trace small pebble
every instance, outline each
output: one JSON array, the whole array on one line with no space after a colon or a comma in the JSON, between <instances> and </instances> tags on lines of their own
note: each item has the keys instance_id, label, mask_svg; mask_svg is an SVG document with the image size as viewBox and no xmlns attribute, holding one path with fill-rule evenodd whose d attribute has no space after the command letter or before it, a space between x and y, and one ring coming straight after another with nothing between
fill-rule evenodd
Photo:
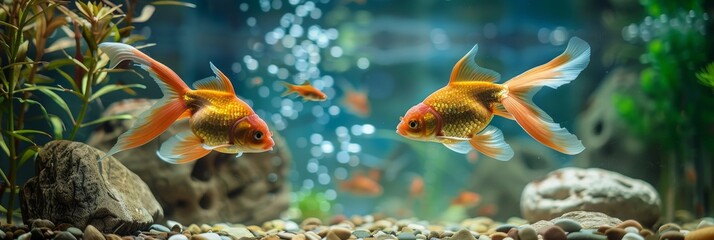
<instances>
[{"instance_id":1,"label":"small pebble","mask_svg":"<svg viewBox=\"0 0 714 240\"><path fill-rule=\"evenodd\" d=\"M336 236L343 240L345 240L349 238L351 234L351 232L349 229L340 227L331 227L329 231L330 232L334 233ZM329 233L328 234L329 236Z\"/></svg>"},{"instance_id":2,"label":"small pebble","mask_svg":"<svg viewBox=\"0 0 714 240\"><path fill-rule=\"evenodd\" d=\"M415 235L416 239L421 240L426 240L427 238L427 236L423 234L417 234Z\"/></svg>"},{"instance_id":3,"label":"small pebble","mask_svg":"<svg viewBox=\"0 0 714 240\"><path fill-rule=\"evenodd\" d=\"M533 227L527 225L520 227L518 230L518 235L520 240L538 240L538 235L536 231Z\"/></svg>"},{"instance_id":4,"label":"small pebble","mask_svg":"<svg viewBox=\"0 0 714 240\"><path fill-rule=\"evenodd\" d=\"M326 236L325 239L328 240L346 240L341 238L335 233L336 232L331 231L329 231Z\"/></svg>"},{"instance_id":5,"label":"small pebble","mask_svg":"<svg viewBox=\"0 0 714 240\"><path fill-rule=\"evenodd\" d=\"M65 231L69 228L73 226L72 225L67 223L61 223L55 226L54 230Z\"/></svg>"},{"instance_id":6,"label":"small pebble","mask_svg":"<svg viewBox=\"0 0 714 240\"><path fill-rule=\"evenodd\" d=\"M623 236L622 240L644 240L644 238L637 233L629 232Z\"/></svg>"},{"instance_id":7,"label":"small pebble","mask_svg":"<svg viewBox=\"0 0 714 240\"><path fill-rule=\"evenodd\" d=\"M321 238L317 233L310 231L304 233L306 237L310 240L321 240Z\"/></svg>"},{"instance_id":8,"label":"small pebble","mask_svg":"<svg viewBox=\"0 0 714 240\"><path fill-rule=\"evenodd\" d=\"M678 231L667 231L661 234L659 239L662 240L683 240L685 239L685 235L682 233Z\"/></svg>"},{"instance_id":9,"label":"small pebble","mask_svg":"<svg viewBox=\"0 0 714 240\"><path fill-rule=\"evenodd\" d=\"M198 236L202 237L208 240L221 240L220 236L218 234L214 233L203 233L198 235Z\"/></svg>"},{"instance_id":10,"label":"small pebble","mask_svg":"<svg viewBox=\"0 0 714 240\"><path fill-rule=\"evenodd\" d=\"M288 240L293 238L297 234L295 234L291 232L281 232L276 235L282 239L284 239Z\"/></svg>"},{"instance_id":11,"label":"small pebble","mask_svg":"<svg viewBox=\"0 0 714 240\"><path fill-rule=\"evenodd\" d=\"M51 229L55 228L55 224L49 220L43 219L39 219L32 221L31 228L40 228L45 227Z\"/></svg>"},{"instance_id":12,"label":"small pebble","mask_svg":"<svg viewBox=\"0 0 714 240\"><path fill-rule=\"evenodd\" d=\"M517 226L509 224L504 224L497 227L496 227L495 231L498 232L508 233L509 230L513 228L517 228Z\"/></svg>"},{"instance_id":13,"label":"small pebble","mask_svg":"<svg viewBox=\"0 0 714 240\"><path fill-rule=\"evenodd\" d=\"M479 240L491 240L491 239L490 237L485 235L481 235L478 239Z\"/></svg>"},{"instance_id":14,"label":"small pebble","mask_svg":"<svg viewBox=\"0 0 714 240\"><path fill-rule=\"evenodd\" d=\"M4 231L0 230L0 239L5 239L6 235Z\"/></svg>"},{"instance_id":15,"label":"small pebble","mask_svg":"<svg viewBox=\"0 0 714 240\"><path fill-rule=\"evenodd\" d=\"M160 224L152 224L149 229L158 230L156 231L165 232L170 232L171 230L167 227Z\"/></svg>"},{"instance_id":16,"label":"small pebble","mask_svg":"<svg viewBox=\"0 0 714 240\"><path fill-rule=\"evenodd\" d=\"M582 229L582 225L578 222L574 220L565 218L564 219L560 219L554 222L555 225L560 227L561 228L566 232L578 232Z\"/></svg>"},{"instance_id":17,"label":"small pebble","mask_svg":"<svg viewBox=\"0 0 714 240\"><path fill-rule=\"evenodd\" d=\"M643 229L642 225L638 222L632 219L624 221L615 227L623 229L630 226L636 227L639 230Z\"/></svg>"},{"instance_id":18,"label":"small pebble","mask_svg":"<svg viewBox=\"0 0 714 240\"><path fill-rule=\"evenodd\" d=\"M252 238L256 236L247 229L248 228L236 227L231 227L223 229L223 233L224 232L231 236L236 238L237 239L244 238L242 237Z\"/></svg>"},{"instance_id":19,"label":"small pebble","mask_svg":"<svg viewBox=\"0 0 714 240\"><path fill-rule=\"evenodd\" d=\"M567 235L567 240L605 240L609 239L606 235L601 235L590 233L574 232Z\"/></svg>"},{"instance_id":20,"label":"small pebble","mask_svg":"<svg viewBox=\"0 0 714 240\"><path fill-rule=\"evenodd\" d=\"M607 238L611 240L620 240L627 233L624 229L615 227L617 228L612 228L608 229L605 233L606 236L607 234Z\"/></svg>"},{"instance_id":21,"label":"small pebble","mask_svg":"<svg viewBox=\"0 0 714 240\"><path fill-rule=\"evenodd\" d=\"M176 234L168 238L168 240L186 240L190 239L185 235L181 234Z\"/></svg>"},{"instance_id":22,"label":"small pebble","mask_svg":"<svg viewBox=\"0 0 714 240\"><path fill-rule=\"evenodd\" d=\"M68 227L66 231L70 233L76 237L77 239L82 238L83 234L82 230L78 229L80 228L72 227Z\"/></svg>"},{"instance_id":23,"label":"small pebble","mask_svg":"<svg viewBox=\"0 0 714 240\"><path fill-rule=\"evenodd\" d=\"M21 240L30 240L32 235L31 233L25 233L21 235L16 239Z\"/></svg>"},{"instance_id":24,"label":"small pebble","mask_svg":"<svg viewBox=\"0 0 714 240\"><path fill-rule=\"evenodd\" d=\"M107 240L121 240L123 239L119 236L115 234L108 234L105 236Z\"/></svg>"},{"instance_id":25,"label":"small pebble","mask_svg":"<svg viewBox=\"0 0 714 240\"><path fill-rule=\"evenodd\" d=\"M45 239L41 229L39 228L34 228L30 231L31 235L31 239L34 240L43 240Z\"/></svg>"},{"instance_id":26,"label":"small pebble","mask_svg":"<svg viewBox=\"0 0 714 240\"><path fill-rule=\"evenodd\" d=\"M201 229L198 225L194 224L192 224L188 226L187 231L188 231L193 234L199 234L201 233Z\"/></svg>"},{"instance_id":27,"label":"small pebble","mask_svg":"<svg viewBox=\"0 0 714 240\"><path fill-rule=\"evenodd\" d=\"M400 240L416 240L416 235L411 232L402 232L398 234L397 237Z\"/></svg>"},{"instance_id":28,"label":"small pebble","mask_svg":"<svg viewBox=\"0 0 714 240\"><path fill-rule=\"evenodd\" d=\"M103 240L106 239L102 233L92 225L87 225L83 233L83 239L99 240Z\"/></svg>"},{"instance_id":29,"label":"small pebble","mask_svg":"<svg viewBox=\"0 0 714 240\"><path fill-rule=\"evenodd\" d=\"M60 232L52 239L57 240L77 240L77 239L72 233L65 231L61 231L63 232Z\"/></svg>"},{"instance_id":30,"label":"small pebble","mask_svg":"<svg viewBox=\"0 0 714 240\"><path fill-rule=\"evenodd\" d=\"M668 223L663 225L658 228L658 233L662 233L668 231L680 231L681 229L682 228L678 225L673 223Z\"/></svg>"},{"instance_id":31,"label":"small pebble","mask_svg":"<svg viewBox=\"0 0 714 240\"><path fill-rule=\"evenodd\" d=\"M639 234L644 237L647 237L651 235L655 235L653 234L655 233L648 229L644 229L640 231Z\"/></svg>"},{"instance_id":32,"label":"small pebble","mask_svg":"<svg viewBox=\"0 0 714 240\"><path fill-rule=\"evenodd\" d=\"M567 239L566 234L564 230L558 226L552 225L554 226L547 227L543 233L543 238L549 240L565 240Z\"/></svg>"},{"instance_id":33,"label":"small pebble","mask_svg":"<svg viewBox=\"0 0 714 240\"><path fill-rule=\"evenodd\" d=\"M496 232L490 235L489 234L490 239L495 240L502 240L507 237L508 237L506 233L502 232Z\"/></svg>"},{"instance_id":34,"label":"small pebble","mask_svg":"<svg viewBox=\"0 0 714 240\"><path fill-rule=\"evenodd\" d=\"M200 227L200 229L202 233L206 233L212 230L212 226L211 226L207 224L202 224Z\"/></svg>"},{"instance_id":35,"label":"small pebble","mask_svg":"<svg viewBox=\"0 0 714 240\"><path fill-rule=\"evenodd\" d=\"M512 228L508 231L507 236L511 238L516 239L518 238L518 229L516 228Z\"/></svg>"},{"instance_id":36,"label":"small pebble","mask_svg":"<svg viewBox=\"0 0 714 240\"><path fill-rule=\"evenodd\" d=\"M368 231L359 229L361 230L356 230L352 232L352 235L356 236L358 238L367 238L371 236L371 235Z\"/></svg>"},{"instance_id":37,"label":"small pebble","mask_svg":"<svg viewBox=\"0 0 714 240\"><path fill-rule=\"evenodd\" d=\"M13 233L14 236L20 236L28 232L22 229L16 229Z\"/></svg>"},{"instance_id":38,"label":"small pebble","mask_svg":"<svg viewBox=\"0 0 714 240\"><path fill-rule=\"evenodd\" d=\"M629 233L633 233L638 234L640 230L633 226L629 226L623 229L625 230L625 231Z\"/></svg>"}]
</instances>

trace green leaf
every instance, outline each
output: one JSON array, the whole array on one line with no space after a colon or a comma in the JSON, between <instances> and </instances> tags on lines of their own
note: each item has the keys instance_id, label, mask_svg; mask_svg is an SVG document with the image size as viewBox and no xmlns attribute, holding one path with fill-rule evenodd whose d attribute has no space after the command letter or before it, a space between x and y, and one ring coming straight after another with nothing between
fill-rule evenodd
<instances>
[{"instance_id":1,"label":"green leaf","mask_svg":"<svg viewBox=\"0 0 714 240\"><path fill-rule=\"evenodd\" d=\"M18 29L17 27L4 21L0 21L0 25L6 26L13 29L13 30L17 31Z\"/></svg>"},{"instance_id":2,"label":"green leaf","mask_svg":"<svg viewBox=\"0 0 714 240\"><path fill-rule=\"evenodd\" d=\"M94 93L89 99L90 102L100 97L101 96L115 91L122 90L130 88L138 88L143 89L147 88L144 85L140 84L116 85L118 84L110 84L103 87Z\"/></svg>"},{"instance_id":3,"label":"green leaf","mask_svg":"<svg viewBox=\"0 0 714 240\"><path fill-rule=\"evenodd\" d=\"M6 215L7 211L7 210L4 206L0 205L0 212L5 213Z\"/></svg>"},{"instance_id":4,"label":"green leaf","mask_svg":"<svg viewBox=\"0 0 714 240\"><path fill-rule=\"evenodd\" d=\"M23 129L21 130L17 130L13 131L14 133L22 135L33 134L39 134L44 135L50 138L52 138L53 137L49 134L39 130L27 129Z\"/></svg>"},{"instance_id":5,"label":"green leaf","mask_svg":"<svg viewBox=\"0 0 714 240\"><path fill-rule=\"evenodd\" d=\"M192 3L183 2L179 1L173 1L165 0L167 1L161 0L163 1L155 1L150 4L153 5L169 5L182 6L192 8L196 8L196 5Z\"/></svg>"},{"instance_id":6,"label":"green leaf","mask_svg":"<svg viewBox=\"0 0 714 240\"><path fill-rule=\"evenodd\" d=\"M5 131L8 134L15 138L32 144L33 145L37 145L37 144L33 142L33 141L26 137L16 133L15 132ZM12 142L12 139L11 140Z\"/></svg>"},{"instance_id":7,"label":"green leaf","mask_svg":"<svg viewBox=\"0 0 714 240\"><path fill-rule=\"evenodd\" d=\"M55 140L59 140L63 139L63 132L65 131L65 127L62 121L58 116L54 115L50 115L50 119L49 120L51 124L51 127L53 131L55 137L54 138Z\"/></svg>"},{"instance_id":8,"label":"green leaf","mask_svg":"<svg viewBox=\"0 0 714 240\"><path fill-rule=\"evenodd\" d=\"M4 135L2 136L0 136L0 148L2 148L2 149L6 155L7 156L11 155L10 154L10 153L9 149L5 141Z\"/></svg>"},{"instance_id":9,"label":"green leaf","mask_svg":"<svg viewBox=\"0 0 714 240\"><path fill-rule=\"evenodd\" d=\"M72 64L73 62L72 60L65 58L61 58L49 62L49 63L46 67L47 70L51 70L64 66Z\"/></svg>"},{"instance_id":10,"label":"green leaf","mask_svg":"<svg viewBox=\"0 0 714 240\"><path fill-rule=\"evenodd\" d=\"M6 65L8 66L4 66L3 65L2 70L19 65L27 65L36 64L39 62L26 61L24 62L17 62L10 64Z\"/></svg>"},{"instance_id":11,"label":"green leaf","mask_svg":"<svg viewBox=\"0 0 714 240\"><path fill-rule=\"evenodd\" d=\"M86 72L88 72L88 68L80 61L68 54L66 51L62 50L62 51L68 59L69 59L77 66L81 68Z\"/></svg>"},{"instance_id":12,"label":"green leaf","mask_svg":"<svg viewBox=\"0 0 714 240\"><path fill-rule=\"evenodd\" d=\"M80 87L75 83L75 82L73 78L68 74L62 70L58 68L55 70L58 71L62 77L63 76L72 86L73 91L78 94L83 90L78 88Z\"/></svg>"},{"instance_id":13,"label":"green leaf","mask_svg":"<svg viewBox=\"0 0 714 240\"><path fill-rule=\"evenodd\" d=\"M48 125L52 126L51 125L50 119L47 111L44 106L40 103L34 100L30 99L29 99L15 98L21 103L27 103L31 104L36 105L40 108L43 114L43 115L48 122Z\"/></svg>"},{"instance_id":14,"label":"green leaf","mask_svg":"<svg viewBox=\"0 0 714 240\"><path fill-rule=\"evenodd\" d=\"M49 97L58 105L59 105L72 120L73 123L74 121L73 116L71 111L69 107L63 98L62 98L58 95L52 91L47 88L39 88L39 91L43 93Z\"/></svg>"},{"instance_id":15,"label":"green leaf","mask_svg":"<svg viewBox=\"0 0 714 240\"><path fill-rule=\"evenodd\" d=\"M83 123L79 126L81 127L85 127L97 124L103 123L108 121L117 120L126 120L133 119L133 116L130 114L119 114L121 115L116 115L104 117L98 119L90 122Z\"/></svg>"},{"instance_id":16,"label":"green leaf","mask_svg":"<svg viewBox=\"0 0 714 240\"><path fill-rule=\"evenodd\" d=\"M16 167L18 168L26 163L26 161L32 158L37 155L38 151L38 147L34 146L33 147L29 147L25 149L25 151L19 156L21 156L19 160L18 164Z\"/></svg>"},{"instance_id":17,"label":"green leaf","mask_svg":"<svg viewBox=\"0 0 714 240\"><path fill-rule=\"evenodd\" d=\"M55 81L54 79L42 74L37 74L36 72L34 80L35 83L45 84L52 83Z\"/></svg>"}]
</instances>

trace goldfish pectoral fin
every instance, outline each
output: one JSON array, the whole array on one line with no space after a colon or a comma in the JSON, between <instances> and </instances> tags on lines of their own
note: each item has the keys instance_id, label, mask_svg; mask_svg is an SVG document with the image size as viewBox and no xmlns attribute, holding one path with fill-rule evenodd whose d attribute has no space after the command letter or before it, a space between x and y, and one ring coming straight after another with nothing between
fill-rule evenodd
<instances>
[{"instance_id":1,"label":"goldfish pectoral fin","mask_svg":"<svg viewBox=\"0 0 714 240\"><path fill-rule=\"evenodd\" d=\"M202 147L202 141L199 137L195 135L189 130L180 133L174 136L162 144L157 154L164 162L175 164L181 164L191 162L205 156L212 151Z\"/></svg>"},{"instance_id":2,"label":"goldfish pectoral fin","mask_svg":"<svg viewBox=\"0 0 714 240\"><path fill-rule=\"evenodd\" d=\"M500 74L492 70L481 67L477 65L474 58L478 49L478 45L475 45L469 52L456 63L452 71L449 84L460 82L471 81L477 81L496 82L500 80Z\"/></svg>"},{"instance_id":3,"label":"goldfish pectoral fin","mask_svg":"<svg viewBox=\"0 0 714 240\"><path fill-rule=\"evenodd\" d=\"M469 142L472 147L485 155L498 160L505 161L509 160L513 157L514 153L510 145L506 143L504 139L503 134L498 128L491 126L487 126L486 128L472 138Z\"/></svg>"},{"instance_id":4,"label":"goldfish pectoral fin","mask_svg":"<svg viewBox=\"0 0 714 240\"><path fill-rule=\"evenodd\" d=\"M466 154L474 148L469 144L468 139L460 139L458 140L454 140L442 141L442 144L448 148L458 153L465 154Z\"/></svg>"},{"instance_id":5,"label":"goldfish pectoral fin","mask_svg":"<svg viewBox=\"0 0 714 240\"><path fill-rule=\"evenodd\" d=\"M187 110L183 112L176 120L176 121L184 119L189 118L191 117L192 113L190 110Z\"/></svg>"},{"instance_id":6,"label":"goldfish pectoral fin","mask_svg":"<svg viewBox=\"0 0 714 240\"><path fill-rule=\"evenodd\" d=\"M243 152L237 152L235 156L235 158L238 158L242 156L243 154Z\"/></svg>"},{"instance_id":7,"label":"goldfish pectoral fin","mask_svg":"<svg viewBox=\"0 0 714 240\"><path fill-rule=\"evenodd\" d=\"M512 114L508 112L502 104L497 104L494 108L493 110L494 114L508 119L514 120L514 118Z\"/></svg>"}]
</instances>

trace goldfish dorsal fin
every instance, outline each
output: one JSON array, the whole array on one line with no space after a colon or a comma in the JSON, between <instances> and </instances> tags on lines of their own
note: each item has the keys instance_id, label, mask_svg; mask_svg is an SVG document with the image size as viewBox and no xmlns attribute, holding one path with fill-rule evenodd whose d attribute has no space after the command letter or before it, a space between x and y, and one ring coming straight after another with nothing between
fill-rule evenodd
<instances>
[{"instance_id":1,"label":"goldfish dorsal fin","mask_svg":"<svg viewBox=\"0 0 714 240\"><path fill-rule=\"evenodd\" d=\"M475 45L468 53L457 62L452 71L450 79L450 84L457 82L470 81L477 81L496 82L500 80L500 74L492 70L481 67L477 65L474 59L475 55L478 50L478 45Z\"/></svg>"},{"instance_id":2,"label":"goldfish dorsal fin","mask_svg":"<svg viewBox=\"0 0 714 240\"><path fill-rule=\"evenodd\" d=\"M213 90L226 92L234 94L234 90L232 84L228 78L210 62L210 66L213 71L215 76L205 78L201 80L194 82L193 86L197 89L208 90Z\"/></svg>"},{"instance_id":3,"label":"goldfish dorsal fin","mask_svg":"<svg viewBox=\"0 0 714 240\"><path fill-rule=\"evenodd\" d=\"M312 86L310 81L309 80L305 80L305 83L302 85L311 86Z\"/></svg>"}]
</instances>

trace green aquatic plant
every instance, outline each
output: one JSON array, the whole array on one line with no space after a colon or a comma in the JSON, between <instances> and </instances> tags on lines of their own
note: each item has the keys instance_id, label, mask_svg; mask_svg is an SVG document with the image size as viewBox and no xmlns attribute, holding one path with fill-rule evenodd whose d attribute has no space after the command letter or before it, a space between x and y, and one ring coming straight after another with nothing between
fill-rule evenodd
<instances>
[{"instance_id":1,"label":"green aquatic plant","mask_svg":"<svg viewBox=\"0 0 714 240\"><path fill-rule=\"evenodd\" d=\"M709 127L714 120L714 113L704 109L714 109L714 97L709 89L701 87L710 83L712 69L696 74L707 62L711 61L712 51L704 33L707 18L700 1L695 0L674 2L662 0L643 0L642 3L648 15L640 26L641 37L645 44L644 53L640 59L644 67L641 72L639 87L641 94L623 93L614 96L615 109L634 132L659 153L660 159L654 159L661 164L659 191L663 198L665 218L671 220L675 209L689 209L697 212L698 216L704 214L706 206L712 206L712 194L706 181L694 182L684 182L685 169L689 166L697 166L693 171L705 176L709 174L710 164L706 157L714 153L714 130Z\"/></svg>"},{"instance_id":2,"label":"green aquatic plant","mask_svg":"<svg viewBox=\"0 0 714 240\"><path fill-rule=\"evenodd\" d=\"M4 193L9 193L7 204L0 205L0 211L7 215L6 221L10 224L19 211L15 207L15 200L20 188L17 179L19 169L27 162L35 157L42 144L54 139L75 139L79 129L116 119L130 119L130 115L118 115L89 120L86 115L91 106L98 104L102 96L119 91L131 93L135 88L144 88L143 84L124 84L108 82L108 73L121 70L106 70L107 58L98 52L97 44L109 40L130 43L145 40L142 36L130 33L134 28L132 24L137 20L133 14L137 5L135 0L126 1L126 6L84 1L69 2L53 0L13 0L0 3L0 79L3 83L0 87L0 151L9 162L9 169L0 169L0 202ZM79 110L67 102L73 97L80 101ZM182 4L174 1L157 1L153 4ZM59 115L47 109L59 108ZM150 16L140 16L143 22ZM74 53L67 53L65 49L73 49ZM54 37L64 32L65 37ZM59 58L54 52L62 51Z\"/></svg>"},{"instance_id":3,"label":"green aquatic plant","mask_svg":"<svg viewBox=\"0 0 714 240\"><path fill-rule=\"evenodd\" d=\"M698 79L700 84L713 88L714 88L714 62L713 62L696 74L697 78Z\"/></svg>"}]
</instances>

